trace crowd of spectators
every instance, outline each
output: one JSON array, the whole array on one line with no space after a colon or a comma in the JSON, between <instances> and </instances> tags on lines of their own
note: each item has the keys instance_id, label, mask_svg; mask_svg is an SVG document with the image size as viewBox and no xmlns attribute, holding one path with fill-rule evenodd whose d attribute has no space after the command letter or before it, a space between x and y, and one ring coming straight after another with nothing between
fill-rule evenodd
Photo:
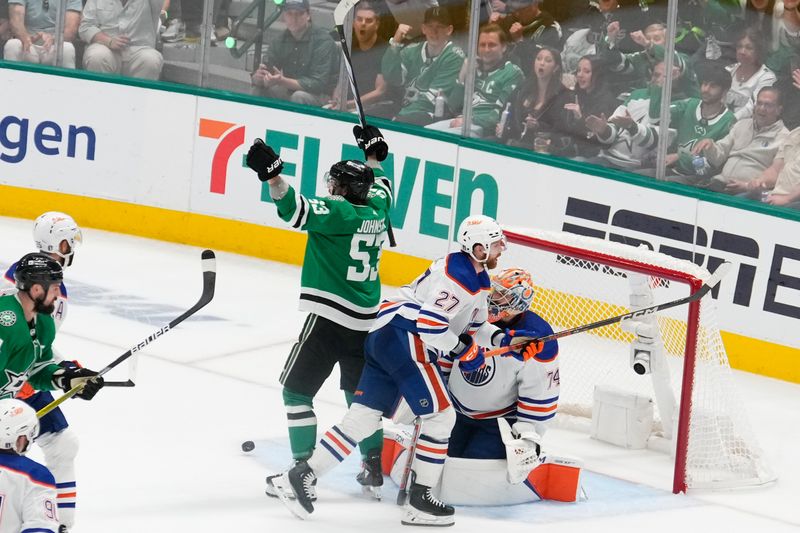
<instances>
[{"instance_id":1,"label":"crowd of spectators","mask_svg":"<svg viewBox=\"0 0 800 533\"><path fill-rule=\"evenodd\" d=\"M657 176L655 156L659 138L662 88L668 76L672 76L666 180L779 205L800 206L800 173L793 169L800 152L800 20L800 0L688 0L680 2L672 73L665 72L667 0L484 0L481 5L472 96L464 93L469 73L467 56L470 3L464 0L361 0L354 8L351 55L366 114L650 176ZM194 1L192 10L181 9L181 0L67 0L61 66L159 80L163 62L158 43L184 39L201 16ZM340 102L346 92L340 72L341 55L329 29L313 24L309 0L283 0L278 29L271 31L261 64L252 66L252 94L314 106L353 110L354 101ZM55 63L55 0L0 0L0 42L5 60ZM228 36L227 0L215 0L211 41ZM471 124L464 125L464 104L471 107Z\"/></svg>"}]
</instances>

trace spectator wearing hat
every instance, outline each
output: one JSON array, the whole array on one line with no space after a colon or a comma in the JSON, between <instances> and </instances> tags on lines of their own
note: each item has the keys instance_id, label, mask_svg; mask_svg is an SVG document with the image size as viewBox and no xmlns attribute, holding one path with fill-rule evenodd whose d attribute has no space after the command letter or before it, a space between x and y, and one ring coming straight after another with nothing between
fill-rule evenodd
<instances>
[{"instance_id":1,"label":"spectator wearing hat","mask_svg":"<svg viewBox=\"0 0 800 533\"><path fill-rule=\"evenodd\" d=\"M261 64L251 77L255 94L287 100L305 105L322 106L331 99L337 80L339 63L334 42L328 32L312 25L308 0L285 0L281 8L281 19L287 29L270 41L266 62Z\"/></svg>"},{"instance_id":2,"label":"spectator wearing hat","mask_svg":"<svg viewBox=\"0 0 800 533\"><path fill-rule=\"evenodd\" d=\"M404 91L402 106L395 119L420 125L426 125L444 117L435 115L437 96L447 97L454 88L465 57L464 52L450 40L453 32L452 20L448 10L444 8L435 7L425 10L422 32L426 40L417 44L404 45L405 38L411 28L405 24L400 24L383 58L382 69L385 80L390 86L401 87Z\"/></svg>"}]
</instances>

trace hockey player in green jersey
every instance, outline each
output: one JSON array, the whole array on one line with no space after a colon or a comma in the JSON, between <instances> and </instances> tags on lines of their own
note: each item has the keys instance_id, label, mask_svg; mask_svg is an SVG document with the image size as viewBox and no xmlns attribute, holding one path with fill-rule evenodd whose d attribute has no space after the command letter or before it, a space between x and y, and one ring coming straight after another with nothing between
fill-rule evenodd
<instances>
[{"instance_id":1,"label":"hockey player in green jersey","mask_svg":"<svg viewBox=\"0 0 800 533\"><path fill-rule=\"evenodd\" d=\"M45 254L33 253L21 257L14 275L17 293L0 296L0 367L4 371L0 375L0 399L14 397L27 380L36 390L53 390L59 388L67 391L80 383L85 383L83 390L76 395L88 401L103 387L103 377L97 377L97 372L84 368L64 368L53 361L52 345L56 330L52 315L54 304L60 293L60 285L63 278L61 265Z\"/></svg>"},{"instance_id":2,"label":"hockey player in green jersey","mask_svg":"<svg viewBox=\"0 0 800 533\"><path fill-rule=\"evenodd\" d=\"M280 377L287 416L291 449L295 461L304 460L311 456L317 441L313 398L338 362L340 370L340 385L350 405L364 365L364 341L377 313L381 288L378 273L378 264L382 245L386 242L389 212L392 202L392 190L379 164L388 154L388 147L378 128L354 126L354 134L367 159L367 163L354 160L341 161L333 165L325 177L330 196L323 198L309 198L299 193L280 176L283 164L274 150L258 138L247 153L247 165L257 173L260 180L267 182L280 217L292 227L307 231L308 237L301 278L300 309L309 313L297 342L290 353ZM366 491L380 499L382 430L360 442L364 467L357 478ZM275 476L267 476L266 494L276 497L272 481Z\"/></svg>"}]
</instances>

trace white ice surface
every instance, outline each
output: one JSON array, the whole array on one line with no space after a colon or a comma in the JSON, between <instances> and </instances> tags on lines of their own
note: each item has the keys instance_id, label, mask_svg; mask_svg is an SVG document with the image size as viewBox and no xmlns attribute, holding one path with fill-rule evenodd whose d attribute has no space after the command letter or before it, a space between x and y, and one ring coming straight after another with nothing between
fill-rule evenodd
<instances>
[{"instance_id":1,"label":"white ice surface","mask_svg":"<svg viewBox=\"0 0 800 533\"><path fill-rule=\"evenodd\" d=\"M300 268L226 253L217 253L217 296L206 309L145 349L139 358L135 388L103 390L94 401L69 400L63 410L80 436L78 520L73 533L144 532L233 532L409 531L399 523L400 511L394 504L396 488L387 480L383 502L365 501L353 478L359 465L354 457L320 481L317 511L304 523L263 493L264 476L289 464L289 451L278 374L305 317L296 310ZM736 379L762 447L781 478L772 486L729 492L671 495L670 460L652 452L633 453L568 432L550 431L548 449L580 456L588 467L583 479L589 500L574 504L547 502L508 507L458 508L455 528L466 533L541 531L770 531L800 531L800 386L737 371ZM200 295L200 249L87 229L75 263L67 272L70 301L69 315L55 343L64 355L98 369L193 304ZM32 248L31 221L0 217L0 265L3 269ZM337 422L345 411L336 373L318 395L315 408L321 429ZM245 455L239 447L245 439L256 442L256 451ZM130 366L123 365L108 378L127 379Z\"/></svg>"}]
</instances>

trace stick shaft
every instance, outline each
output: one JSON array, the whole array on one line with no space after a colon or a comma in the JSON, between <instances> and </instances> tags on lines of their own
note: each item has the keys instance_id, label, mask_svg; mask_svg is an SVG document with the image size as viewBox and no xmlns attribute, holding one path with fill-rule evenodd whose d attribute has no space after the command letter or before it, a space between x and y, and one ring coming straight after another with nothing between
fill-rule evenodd
<instances>
[{"instance_id":1,"label":"stick shaft","mask_svg":"<svg viewBox=\"0 0 800 533\"><path fill-rule=\"evenodd\" d=\"M640 309L627 313L586 324L533 339L525 338L520 342L504 347L484 352L484 357L491 357L501 355L517 349L533 340L546 342L588 331L638 317L650 315L671 308L690 303L703 297L717 285L730 268L730 263L722 263L702 287L692 294L686 297Z\"/></svg>"},{"instance_id":2,"label":"stick shaft","mask_svg":"<svg viewBox=\"0 0 800 533\"><path fill-rule=\"evenodd\" d=\"M169 331L206 305L213 299L216 279L215 256L211 250L204 250L202 254L203 272L203 288L201 296L195 305L181 315L170 322L121 355L104 368L98 372L98 376L102 376L129 357ZM48 404L37 412L37 417L41 418L83 389L84 383L82 382L72 388L63 395Z\"/></svg>"},{"instance_id":3,"label":"stick shaft","mask_svg":"<svg viewBox=\"0 0 800 533\"><path fill-rule=\"evenodd\" d=\"M416 417L414 421L414 431L412 437L411 443L408 449L408 454L402 476L397 499L397 505L404 506L408 498L408 486L411 475L412 466L418 439L420 435L422 424L422 420L420 417Z\"/></svg>"}]
</instances>

